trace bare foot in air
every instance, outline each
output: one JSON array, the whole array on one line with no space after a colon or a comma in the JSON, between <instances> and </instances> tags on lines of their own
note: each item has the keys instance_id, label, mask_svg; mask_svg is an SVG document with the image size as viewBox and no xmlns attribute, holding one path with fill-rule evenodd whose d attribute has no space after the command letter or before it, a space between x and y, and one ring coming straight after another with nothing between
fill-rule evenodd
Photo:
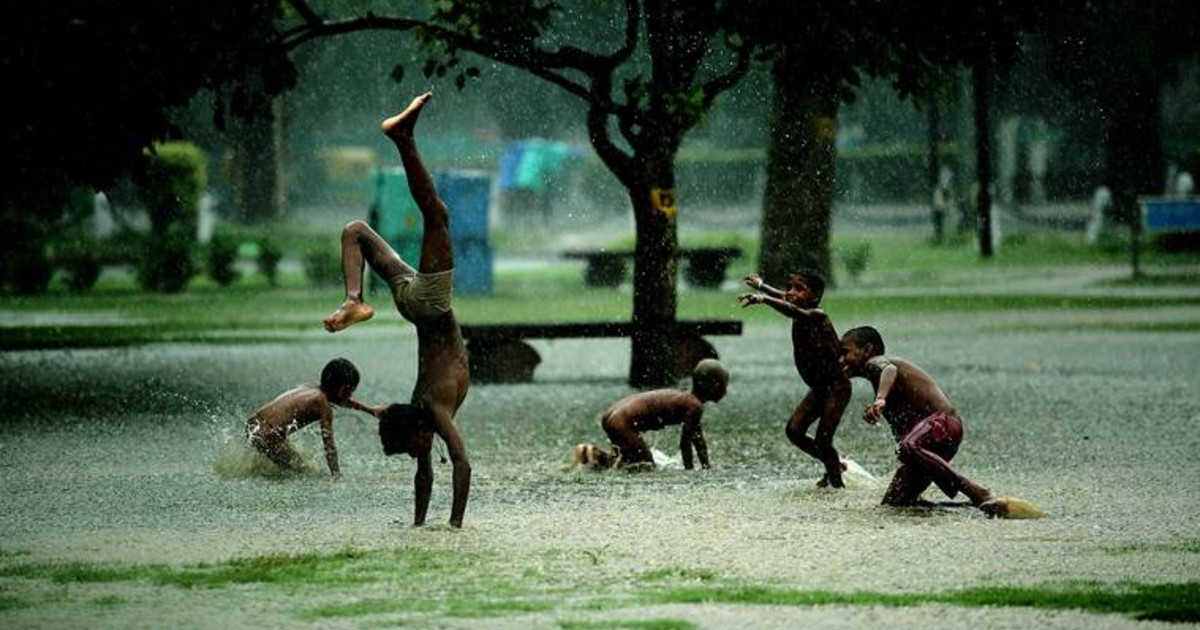
<instances>
[{"instance_id":1,"label":"bare foot in air","mask_svg":"<svg viewBox=\"0 0 1200 630\"><path fill-rule=\"evenodd\" d=\"M404 111L383 121L380 126L384 134L394 141L411 138L413 130L422 108L432 96L432 92L427 92L416 97Z\"/></svg>"},{"instance_id":2,"label":"bare foot in air","mask_svg":"<svg viewBox=\"0 0 1200 630\"><path fill-rule=\"evenodd\" d=\"M373 308L360 300L347 299L339 308L323 320L325 329L331 333L339 331L357 323L370 319L374 313Z\"/></svg>"}]
</instances>

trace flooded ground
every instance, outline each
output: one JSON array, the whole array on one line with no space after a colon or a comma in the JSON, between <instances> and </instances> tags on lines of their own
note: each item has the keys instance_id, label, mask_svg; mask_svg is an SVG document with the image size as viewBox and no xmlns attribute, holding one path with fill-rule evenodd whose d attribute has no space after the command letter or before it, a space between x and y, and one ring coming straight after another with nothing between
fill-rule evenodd
<instances>
[{"instance_id":1,"label":"flooded ground","mask_svg":"<svg viewBox=\"0 0 1200 630\"><path fill-rule=\"evenodd\" d=\"M325 360L346 355L363 371L359 398L375 403L407 398L415 373L415 338L406 330L360 326L334 338L315 331L309 342L236 345L163 345L111 350L12 352L0 356L0 386L6 406L0 443L3 507L0 511L0 561L9 565L58 561L179 566L274 554L417 548L507 556L526 573L550 555L604 581L656 570L690 572L800 590L914 592L1054 583L1182 583L1200 577L1200 406L1196 394L1200 337L1190 332L1139 332L1138 323L1200 321L1200 307L1083 312L1035 311L837 323L840 330L868 322L881 328L891 353L915 360L938 379L966 419L967 436L955 464L996 492L1028 498L1051 515L1039 521L991 521L974 510L896 511L877 506L894 462L887 429L867 426L857 416L872 394L859 380L836 445L864 469L843 492L814 489L820 468L785 441L782 425L802 391L790 362L786 326L751 326L742 337L712 339L733 374L728 397L705 412L713 471L664 470L645 474L561 472L572 443L603 438L594 416L609 402L626 394L627 340L570 340L534 343L545 358L532 385L475 385L457 420L473 457L475 475L465 529L411 528L412 461L381 456L372 418L339 410L335 423L344 477L334 482L325 473L316 432L306 428L297 440L314 463L311 474L283 477L239 474L241 421L255 406L296 383L314 380ZM43 586L11 576L0 579L0 599L44 604L0 606L0 623L7 627L198 627L402 625L369 617L297 620L298 595L242 589L211 594L159 586ZM573 620L620 628L623 620L670 618L702 627L1028 627L1149 627L1126 617L1015 609L739 606L699 604L573 612ZM533 612L492 617L427 618L415 626L552 627L567 625L562 612ZM438 465L430 522L445 523L449 508L449 465ZM676 454L678 431L670 428L652 437L654 447ZM366 585L363 597L384 587Z\"/></svg>"}]
</instances>

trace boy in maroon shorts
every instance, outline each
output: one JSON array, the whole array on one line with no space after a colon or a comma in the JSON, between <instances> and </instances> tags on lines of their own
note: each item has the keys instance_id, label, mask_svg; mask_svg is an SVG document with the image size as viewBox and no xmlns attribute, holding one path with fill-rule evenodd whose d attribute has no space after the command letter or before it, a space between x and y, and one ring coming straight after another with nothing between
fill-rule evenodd
<instances>
[{"instance_id":1,"label":"boy in maroon shorts","mask_svg":"<svg viewBox=\"0 0 1200 630\"><path fill-rule=\"evenodd\" d=\"M996 496L988 489L971 481L950 465L963 437L962 423L948 398L932 378L919 367L903 359L885 356L885 346L880 334L871 326L850 329L842 338L842 362L849 376L865 378L875 387L876 398L864 411L864 419L870 424L876 424L881 417L888 421L897 442L896 454L901 463L881 503L894 506L920 505L920 494L933 483L952 499L960 491L977 507L992 516L1006 516L1008 502Z\"/></svg>"}]
</instances>

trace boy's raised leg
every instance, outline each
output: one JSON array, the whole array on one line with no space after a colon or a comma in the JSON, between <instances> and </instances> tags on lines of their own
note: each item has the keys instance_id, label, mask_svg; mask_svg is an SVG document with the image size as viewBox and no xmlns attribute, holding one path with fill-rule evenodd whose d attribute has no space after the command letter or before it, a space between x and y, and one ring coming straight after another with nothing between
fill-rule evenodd
<instances>
[{"instance_id":1,"label":"boy's raised leg","mask_svg":"<svg viewBox=\"0 0 1200 630\"><path fill-rule=\"evenodd\" d=\"M330 332L336 332L357 323L370 319L375 311L363 299L363 276L367 264L384 278L390 279L399 274L411 272L411 267L404 263L386 241L367 224L359 219L348 223L342 234L342 262L345 285L345 299L341 306L323 320L325 329Z\"/></svg>"},{"instance_id":2,"label":"boy's raised leg","mask_svg":"<svg viewBox=\"0 0 1200 630\"><path fill-rule=\"evenodd\" d=\"M397 147L404 169L411 194L423 216L423 233L422 252L418 270L423 273L437 273L454 269L453 256L449 226L449 215L418 152L413 132L421 111L433 95L427 92L415 98L404 111L382 122L381 130Z\"/></svg>"}]
</instances>

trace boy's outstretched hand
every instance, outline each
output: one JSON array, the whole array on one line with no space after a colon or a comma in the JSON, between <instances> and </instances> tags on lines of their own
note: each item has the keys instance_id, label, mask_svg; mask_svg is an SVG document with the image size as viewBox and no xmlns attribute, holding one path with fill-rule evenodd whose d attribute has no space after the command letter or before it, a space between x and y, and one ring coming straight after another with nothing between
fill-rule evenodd
<instances>
[{"instance_id":1,"label":"boy's outstretched hand","mask_svg":"<svg viewBox=\"0 0 1200 630\"><path fill-rule=\"evenodd\" d=\"M756 304L762 304L764 295L751 293L745 293L737 296L737 301L741 304L743 308Z\"/></svg>"},{"instance_id":2,"label":"boy's outstretched hand","mask_svg":"<svg viewBox=\"0 0 1200 630\"><path fill-rule=\"evenodd\" d=\"M763 285L763 281L761 277L757 274L751 274L744 277L744 282L749 286L756 289L760 289Z\"/></svg>"}]
</instances>

